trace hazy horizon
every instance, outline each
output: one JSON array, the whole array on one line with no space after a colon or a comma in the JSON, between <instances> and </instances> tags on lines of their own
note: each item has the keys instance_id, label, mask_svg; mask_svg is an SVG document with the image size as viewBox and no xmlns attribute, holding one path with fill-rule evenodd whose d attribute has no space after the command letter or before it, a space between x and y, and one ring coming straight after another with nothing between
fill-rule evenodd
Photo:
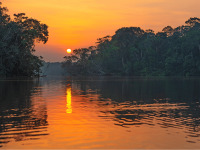
<instances>
[{"instance_id":1,"label":"hazy horizon","mask_svg":"<svg viewBox=\"0 0 200 150\"><path fill-rule=\"evenodd\" d=\"M24 12L28 16L39 20L49 26L49 40L46 45L38 44L36 46L36 52L35 54L43 56L45 61L52 62L58 62L62 61L64 56L67 55L65 50L69 48L73 49L95 45L96 39L108 35L113 35L118 28L125 27L136 26L145 29L152 29L156 31L161 31L165 26L169 25L175 27L183 25L185 21L191 17L199 17L200 12L199 8L200 2L199 0L178 0L174 1L164 0L143 0L124 0L126 1L118 0L117 1L111 0L108 1L104 0L100 1L94 0L76 0L72 1L66 0L61 0L58 2L55 0L45 0L41 1L37 0L2 0L3 6L8 7L10 16L11 14Z\"/></svg>"}]
</instances>

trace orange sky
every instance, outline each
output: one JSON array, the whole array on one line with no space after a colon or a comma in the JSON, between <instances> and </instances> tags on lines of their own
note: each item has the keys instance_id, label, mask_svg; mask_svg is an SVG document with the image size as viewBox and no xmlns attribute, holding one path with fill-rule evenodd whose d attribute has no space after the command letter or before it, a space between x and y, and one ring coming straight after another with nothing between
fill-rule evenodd
<instances>
[{"instance_id":1,"label":"orange sky","mask_svg":"<svg viewBox=\"0 0 200 150\"><path fill-rule=\"evenodd\" d=\"M10 14L23 12L27 14L27 16L37 19L49 26L49 35L50 35L48 43L44 45L40 44L37 44L36 49L36 55L42 55L46 61L62 61L64 56L66 55L66 49L69 48L73 49L83 47L87 47L95 44L96 39L108 35L113 35L118 28L132 26L139 26L145 29L150 28L157 31L168 25L175 27L183 24L189 17L200 17L200 0L1 0L4 6L7 6Z\"/></svg>"}]
</instances>

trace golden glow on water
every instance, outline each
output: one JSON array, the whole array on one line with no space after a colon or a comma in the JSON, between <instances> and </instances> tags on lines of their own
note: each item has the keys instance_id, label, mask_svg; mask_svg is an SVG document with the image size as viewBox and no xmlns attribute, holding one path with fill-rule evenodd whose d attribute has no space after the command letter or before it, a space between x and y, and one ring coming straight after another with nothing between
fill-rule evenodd
<instances>
[{"instance_id":1,"label":"golden glow on water","mask_svg":"<svg viewBox=\"0 0 200 150\"><path fill-rule=\"evenodd\" d=\"M0 90L2 88L3 99L0 104L2 124L0 134L0 149L62 149L80 149L199 149L200 134L198 121L199 117L199 103L195 103L190 99L200 98L199 90L189 90L200 86L200 79L196 80L187 80L155 79L157 80L149 79L134 79L114 80L114 78L97 78L88 80L79 78L75 80L55 79L48 78L36 82L12 81L0 83ZM177 97L182 101L176 100Z\"/></svg>"},{"instance_id":2,"label":"golden glow on water","mask_svg":"<svg viewBox=\"0 0 200 150\"><path fill-rule=\"evenodd\" d=\"M66 113L72 113L71 99L71 86L68 86L66 92L66 104L67 102L66 107Z\"/></svg>"}]
</instances>

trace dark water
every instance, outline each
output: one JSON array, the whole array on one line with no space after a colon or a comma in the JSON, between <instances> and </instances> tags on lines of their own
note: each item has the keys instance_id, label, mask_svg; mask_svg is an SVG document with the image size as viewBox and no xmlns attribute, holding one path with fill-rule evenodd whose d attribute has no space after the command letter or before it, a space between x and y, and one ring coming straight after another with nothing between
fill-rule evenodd
<instances>
[{"instance_id":1,"label":"dark water","mask_svg":"<svg viewBox=\"0 0 200 150\"><path fill-rule=\"evenodd\" d=\"M39 80L24 79L18 80L14 79L0 80L0 148L22 148L26 149L43 148L61 148L65 149L76 148L124 148L140 148L159 149L163 148L168 149L181 149L185 148L190 149L200 149L200 78L153 78L99 77L90 77L86 78L43 78Z\"/></svg>"}]
</instances>

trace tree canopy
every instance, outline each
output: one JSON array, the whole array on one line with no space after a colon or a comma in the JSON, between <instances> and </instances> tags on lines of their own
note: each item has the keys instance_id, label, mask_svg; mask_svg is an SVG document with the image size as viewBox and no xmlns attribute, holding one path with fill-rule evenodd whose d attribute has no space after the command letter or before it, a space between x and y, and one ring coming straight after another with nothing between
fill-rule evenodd
<instances>
[{"instance_id":1,"label":"tree canopy","mask_svg":"<svg viewBox=\"0 0 200 150\"><path fill-rule=\"evenodd\" d=\"M42 57L39 57L32 54L35 50L35 42L42 42L45 44L48 40L48 26L35 19L27 17L24 13L14 14L14 19L11 19L10 15L7 14L8 10L5 6L4 8L0 2L0 76L33 76L40 73L40 68L42 65Z\"/></svg>"},{"instance_id":2,"label":"tree canopy","mask_svg":"<svg viewBox=\"0 0 200 150\"><path fill-rule=\"evenodd\" d=\"M144 30L139 27L124 27L117 30L113 36L106 36L102 38L97 39L97 44L91 48L82 48L73 51L75 52L70 56L65 56L65 62L63 62L63 66L66 68L69 73L74 74L108 75L125 75L148 76L153 76L157 75L162 76L200 76L200 19L195 17L188 19L185 23L187 24L174 28L168 26L164 27L161 32L155 33L152 29Z\"/></svg>"}]
</instances>

